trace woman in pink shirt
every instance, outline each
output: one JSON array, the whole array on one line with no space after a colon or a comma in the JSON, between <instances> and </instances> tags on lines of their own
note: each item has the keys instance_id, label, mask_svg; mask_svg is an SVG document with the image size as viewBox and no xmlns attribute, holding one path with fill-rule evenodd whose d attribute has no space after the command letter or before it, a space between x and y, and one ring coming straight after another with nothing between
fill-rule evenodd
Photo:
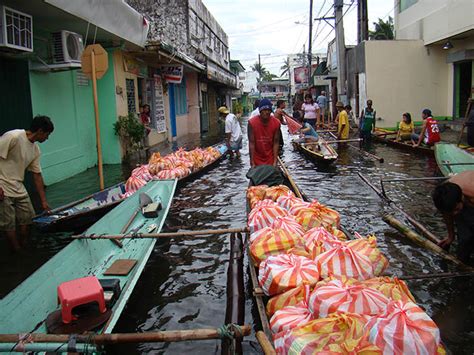
<instances>
[{"instance_id":1,"label":"woman in pink shirt","mask_svg":"<svg viewBox=\"0 0 474 355\"><path fill-rule=\"evenodd\" d=\"M320 109L319 107L314 101L311 94L309 94L309 93L305 95L305 101L302 106L301 108L304 113L304 121L316 128L316 123L318 127L319 125L320 127Z\"/></svg>"}]
</instances>

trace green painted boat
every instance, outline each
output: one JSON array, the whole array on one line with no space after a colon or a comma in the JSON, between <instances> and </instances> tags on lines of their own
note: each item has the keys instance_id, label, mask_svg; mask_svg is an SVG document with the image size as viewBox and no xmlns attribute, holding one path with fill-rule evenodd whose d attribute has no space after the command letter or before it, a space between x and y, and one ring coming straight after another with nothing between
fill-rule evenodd
<instances>
[{"instance_id":1,"label":"green painted boat","mask_svg":"<svg viewBox=\"0 0 474 355\"><path fill-rule=\"evenodd\" d=\"M45 321L48 315L59 308L57 298L57 286L63 282L87 276L96 276L99 280L108 279L120 279L121 293L112 308L112 314L99 333L111 333L135 286L156 243L156 239L150 239L130 238L124 239L122 248L110 240L104 239L75 239L16 288L0 301L0 333L47 333ZM139 206L139 193L143 192L149 195L154 202L161 198L162 208L156 218L145 218L139 212L126 232L146 232L151 224L156 224L155 232L160 232L169 210L176 187L176 180L160 180L150 182L103 217L86 231L85 235L119 233ZM126 276L105 276L104 272L118 259L133 259L137 261L135 265ZM26 350L38 351L38 345L45 349L45 344L26 344ZM11 351L15 344L0 344L0 351Z\"/></svg>"},{"instance_id":2,"label":"green painted boat","mask_svg":"<svg viewBox=\"0 0 474 355\"><path fill-rule=\"evenodd\" d=\"M439 143L435 145L435 155L438 166L442 174L447 177L457 174L461 172L470 170L474 170L474 155L464 150L453 144Z\"/></svg>"}]
</instances>

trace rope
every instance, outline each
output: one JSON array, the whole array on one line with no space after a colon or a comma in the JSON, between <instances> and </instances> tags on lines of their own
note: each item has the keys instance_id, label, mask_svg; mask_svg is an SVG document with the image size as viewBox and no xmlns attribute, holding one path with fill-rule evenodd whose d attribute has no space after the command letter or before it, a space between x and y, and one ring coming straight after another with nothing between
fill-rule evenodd
<instances>
[{"instance_id":1,"label":"rope","mask_svg":"<svg viewBox=\"0 0 474 355\"><path fill-rule=\"evenodd\" d=\"M223 338L227 338L232 340L237 337L243 337L243 332L242 328L238 325L233 323L229 324L226 324L222 326L217 329L218 336L223 339Z\"/></svg>"}]
</instances>

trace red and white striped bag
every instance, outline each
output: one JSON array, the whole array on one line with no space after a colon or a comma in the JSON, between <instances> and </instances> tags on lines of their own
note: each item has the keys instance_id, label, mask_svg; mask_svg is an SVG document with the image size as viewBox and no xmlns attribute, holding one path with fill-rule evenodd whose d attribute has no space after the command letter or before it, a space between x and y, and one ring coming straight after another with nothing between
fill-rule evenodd
<instances>
[{"instance_id":1,"label":"red and white striped bag","mask_svg":"<svg viewBox=\"0 0 474 355\"><path fill-rule=\"evenodd\" d=\"M328 251L336 245L342 243L339 239L322 227L317 227L311 229L304 234L303 237L306 249L311 256L312 259L324 252Z\"/></svg>"},{"instance_id":2,"label":"red and white striped bag","mask_svg":"<svg viewBox=\"0 0 474 355\"><path fill-rule=\"evenodd\" d=\"M285 307L280 310L276 311L270 320L270 325L271 329L274 334L284 331L290 330L298 326L302 326L315 318L309 309L307 299L301 301L297 304L293 306L289 306Z\"/></svg>"},{"instance_id":3,"label":"red and white striped bag","mask_svg":"<svg viewBox=\"0 0 474 355\"><path fill-rule=\"evenodd\" d=\"M377 290L384 294L388 298L395 301L411 302L416 303L414 296L411 293L408 287L404 281L400 280L396 277L378 277L367 280L360 282L366 286Z\"/></svg>"},{"instance_id":4,"label":"red and white striped bag","mask_svg":"<svg viewBox=\"0 0 474 355\"><path fill-rule=\"evenodd\" d=\"M301 237L299 237L282 229L273 229L269 228L267 231L256 236L250 246L250 253L254 262L258 264L271 255L276 255L288 252L291 249L300 246L304 249Z\"/></svg>"},{"instance_id":5,"label":"red and white striped bag","mask_svg":"<svg viewBox=\"0 0 474 355\"><path fill-rule=\"evenodd\" d=\"M315 260L317 263L321 274L321 278L325 278L333 276L338 277L344 276L354 278L358 280L365 280L374 277L373 265L368 257L354 250L343 243L335 245L333 248L317 256Z\"/></svg>"},{"instance_id":6,"label":"red and white striped bag","mask_svg":"<svg viewBox=\"0 0 474 355\"><path fill-rule=\"evenodd\" d=\"M379 249L378 250L376 239L373 235L366 238L364 238L359 234L355 232L356 239L347 241L347 245L351 247L354 250L368 257L372 263L374 267L374 275L377 276L381 274L388 266L389 263L387 259Z\"/></svg>"},{"instance_id":7,"label":"red and white striped bag","mask_svg":"<svg viewBox=\"0 0 474 355\"><path fill-rule=\"evenodd\" d=\"M370 319L366 325L369 335L370 342L378 346L383 350L383 354L436 354L440 343L440 333L438 327L430 317L418 306L411 302L393 301L388 304L384 313Z\"/></svg>"},{"instance_id":8,"label":"red and white striped bag","mask_svg":"<svg viewBox=\"0 0 474 355\"><path fill-rule=\"evenodd\" d=\"M128 192L132 192L132 193L136 191L142 187L146 184L146 181L139 177L131 175L127 180L125 184L125 191Z\"/></svg>"},{"instance_id":9,"label":"red and white striped bag","mask_svg":"<svg viewBox=\"0 0 474 355\"><path fill-rule=\"evenodd\" d=\"M263 200L256 203L254 207L249 214L248 219L248 225L252 233L262 228L271 226L276 217L281 216L288 216L288 212L284 209L279 206L271 200Z\"/></svg>"},{"instance_id":10,"label":"red and white striped bag","mask_svg":"<svg viewBox=\"0 0 474 355\"><path fill-rule=\"evenodd\" d=\"M279 216L274 219L274 220L271 225L271 228L280 228L286 230L291 233L295 234L301 237L305 233L303 229L300 224L297 223L293 216Z\"/></svg>"},{"instance_id":11,"label":"red and white striped bag","mask_svg":"<svg viewBox=\"0 0 474 355\"><path fill-rule=\"evenodd\" d=\"M170 179L174 179L175 177L175 173L173 169L165 169L167 170L163 170L157 173L156 177L161 180Z\"/></svg>"},{"instance_id":12,"label":"red and white striped bag","mask_svg":"<svg viewBox=\"0 0 474 355\"><path fill-rule=\"evenodd\" d=\"M307 258L301 256L290 254L270 255L265 261L260 264L259 271L259 283L266 295L273 295L281 293L304 284L315 285L319 279L319 274L317 266L315 262Z\"/></svg>"},{"instance_id":13,"label":"red and white striped bag","mask_svg":"<svg viewBox=\"0 0 474 355\"><path fill-rule=\"evenodd\" d=\"M248 188L247 187L247 191L246 195L249 202L250 207L252 210L257 202L265 199L265 192L268 187L267 185L259 185L257 186L252 186Z\"/></svg>"},{"instance_id":14,"label":"red and white striped bag","mask_svg":"<svg viewBox=\"0 0 474 355\"><path fill-rule=\"evenodd\" d=\"M334 279L320 286L316 285L308 301L309 308L315 318L323 318L334 312L338 312L355 313L361 315L376 315L383 312L390 300L377 290L366 287L360 282L353 279L342 278L340 279Z\"/></svg>"},{"instance_id":15,"label":"red and white striped bag","mask_svg":"<svg viewBox=\"0 0 474 355\"><path fill-rule=\"evenodd\" d=\"M294 195L293 193L287 186L283 185L278 185L276 186L268 187L265 192L265 199L270 199L275 202L276 202L279 197L282 196Z\"/></svg>"},{"instance_id":16,"label":"red and white striped bag","mask_svg":"<svg viewBox=\"0 0 474 355\"><path fill-rule=\"evenodd\" d=\"M294 306L303 300L307 299L311 292L312 288L309 284L304 284L289 290L283 293L276 295L269 299L267 303L266 310L267 315L270 317L277 311L286 307L290 306Z\"/></svg>"},{"instance_id":17,"label":"red and white striped bag","mask_svg":"<svg viewBox=\"0 0 474 355\"><path fill-rule=\"evenodd\" d=\"M278 198L276 201L278 205L288 210L290 210L295 204L299 204L302 200L294 195L295 194L289 194L287 195L283 195L279 197Z\"/></svg>"},{"instance_id":18,"label":"red and white striped bag","mask_svg":"<svg viewBox=\"0 0 474 355\"><path fill-rule=\"evenodd\" d=\"M138 167L133 170L132 171L131 176L135 176L138 177L147 182L153 179L153 175L149 172L148 167L148 165L143 165L139 167Z\"/></svg>"}]
</instances>

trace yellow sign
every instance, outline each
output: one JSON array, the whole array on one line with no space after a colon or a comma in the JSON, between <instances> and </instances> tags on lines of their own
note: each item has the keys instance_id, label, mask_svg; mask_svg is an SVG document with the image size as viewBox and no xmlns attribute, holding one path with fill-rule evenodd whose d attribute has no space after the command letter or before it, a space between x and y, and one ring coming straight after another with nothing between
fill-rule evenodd
<instances>
[{"instance_id":1,"label":"yellow sign","mask_svg":"<svg viewBox=\"0 0 474 355\"><path fill-rule=\"evenodd\" d=\"M99 44L95 44L91 45L88 45L84 50L82 54L81 59L82 70L84 74L90 78L92 78L92 53L94 54L95 70L96 74L96 78L99 79L105 74L108 68L108 54L103 47Z\"/></svg>"}]
</instances>

